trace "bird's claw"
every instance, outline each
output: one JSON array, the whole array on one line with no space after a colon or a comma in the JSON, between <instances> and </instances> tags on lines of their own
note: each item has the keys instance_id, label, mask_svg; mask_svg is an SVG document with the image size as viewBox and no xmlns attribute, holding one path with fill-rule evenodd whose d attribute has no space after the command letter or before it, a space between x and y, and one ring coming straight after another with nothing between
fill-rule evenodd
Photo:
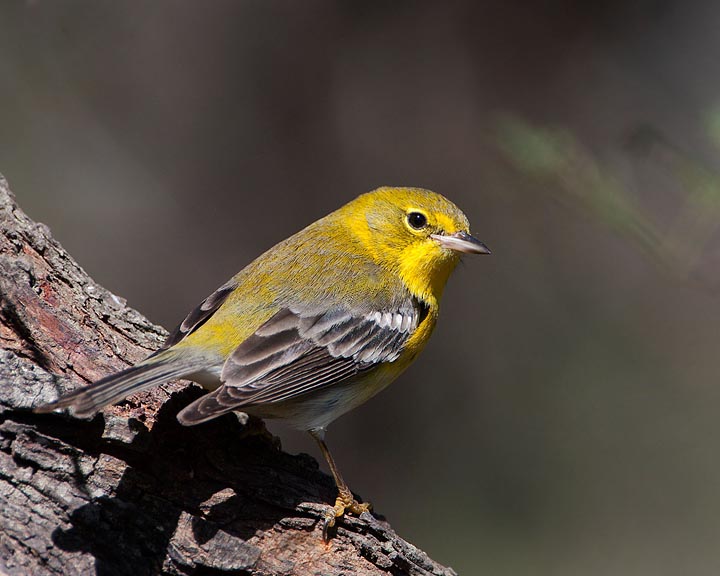
<instances>
[{"instance_id":1,"label":"bird's claw","mask_svg":"<svg viewBox=\"0 0 720 576\"><path fill-rule=\"evenodd\" d=\"M365 512L371 511L371 503L361 503L354 499L352 493L348 490L341 490L338 495L334 507L329 507L325 513L323 520L323 538L326 543L329 539L329 530L336 525L336 519L344 515L346 511L358 516Z\"/></svg>"}]
</instances>

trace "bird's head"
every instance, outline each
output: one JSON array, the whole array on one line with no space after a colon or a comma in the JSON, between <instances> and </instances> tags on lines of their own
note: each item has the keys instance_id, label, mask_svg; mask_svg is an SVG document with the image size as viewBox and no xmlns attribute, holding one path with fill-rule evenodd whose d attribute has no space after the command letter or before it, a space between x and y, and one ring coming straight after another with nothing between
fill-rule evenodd
<instances>
[{"instance_id":1,"label":"bird's head","mask_svg":"<svg viewBox=\"0 0 720 576\"><path fill-rule=\"evenodd\" d=\"M353 230L380 265L399 275L413 295L427 301L439 299L446 281L459 260L461 254L490 254L489 248L471 235L468 219L457 206L441 195L425 189L409 188L383 187L360 196L346 207Z\"/></svg>"}]
</instances>

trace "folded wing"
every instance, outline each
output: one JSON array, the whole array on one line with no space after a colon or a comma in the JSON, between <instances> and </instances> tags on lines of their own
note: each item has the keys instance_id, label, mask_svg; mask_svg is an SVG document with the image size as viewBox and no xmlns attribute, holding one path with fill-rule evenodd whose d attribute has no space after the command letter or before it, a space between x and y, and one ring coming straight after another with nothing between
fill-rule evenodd
<instances>
[{"instance_id":1,"label":"folded wing","mask_svg":"<svg viewBox=\"0 0 720 576\"><path fill-rule=\"evenodd\" d=\"M423 310L412 300L398 310L358 313L338 307L319 314L307 314L287 308L279 311L236 349L225 363L221 376L224 385L185 408L177 417L184 424L196 424L244 406L286 401L345 381L381 363L394 361L400 354L405 344L424 317Z\"/></svg>"}]
</instances>

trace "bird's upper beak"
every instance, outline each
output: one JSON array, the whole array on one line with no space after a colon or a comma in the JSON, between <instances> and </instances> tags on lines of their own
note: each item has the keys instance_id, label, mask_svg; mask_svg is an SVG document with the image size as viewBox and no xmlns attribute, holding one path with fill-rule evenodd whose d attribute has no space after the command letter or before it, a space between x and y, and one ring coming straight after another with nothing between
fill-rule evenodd
<instances>
[{"instance_id":1,"label":"bird's upper beak","mask_svg":"<svg viewBox=\"0 0 720 576\"><path fill-rule=\"evenodd\" d=\"M460 231L453 234L446 235L440 234L433 234L430 236L442 246L449 249L464 253L473 254L491 254L491 252L484 243L475 238L465 231Z\"/></svg>"}]
</instances>

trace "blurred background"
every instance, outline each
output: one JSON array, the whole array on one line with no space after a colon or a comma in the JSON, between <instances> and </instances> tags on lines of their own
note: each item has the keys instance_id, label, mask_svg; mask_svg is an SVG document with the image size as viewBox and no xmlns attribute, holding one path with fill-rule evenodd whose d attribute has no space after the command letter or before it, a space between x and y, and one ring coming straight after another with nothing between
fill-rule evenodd
<instances>
[{"instance_id":1,"label":"blurred background","mask_svg":"<svg viewBox=\"0 0 720 576\"><path fill-rule=\"evenodd\" d=\"M720 573L720 391L717 384L720 270L720 4L665 0L589 3L500 1L439 3L282 1L136 2L35 0L0 4L0 166L26 213L44 223L94 278L159 324L171 329L193 306L262 251L362 192L384 184L428 187L449 196L469 215L475 234L493 250L493 256L466 260L449 284L440 323L425 354L393 387L330 427L329 442L351 487L384 514L400 534L462 574L531 575L707 575ZM288 450L317 452L308 437L273 426Z\"/></svg>"}]
</instances>

